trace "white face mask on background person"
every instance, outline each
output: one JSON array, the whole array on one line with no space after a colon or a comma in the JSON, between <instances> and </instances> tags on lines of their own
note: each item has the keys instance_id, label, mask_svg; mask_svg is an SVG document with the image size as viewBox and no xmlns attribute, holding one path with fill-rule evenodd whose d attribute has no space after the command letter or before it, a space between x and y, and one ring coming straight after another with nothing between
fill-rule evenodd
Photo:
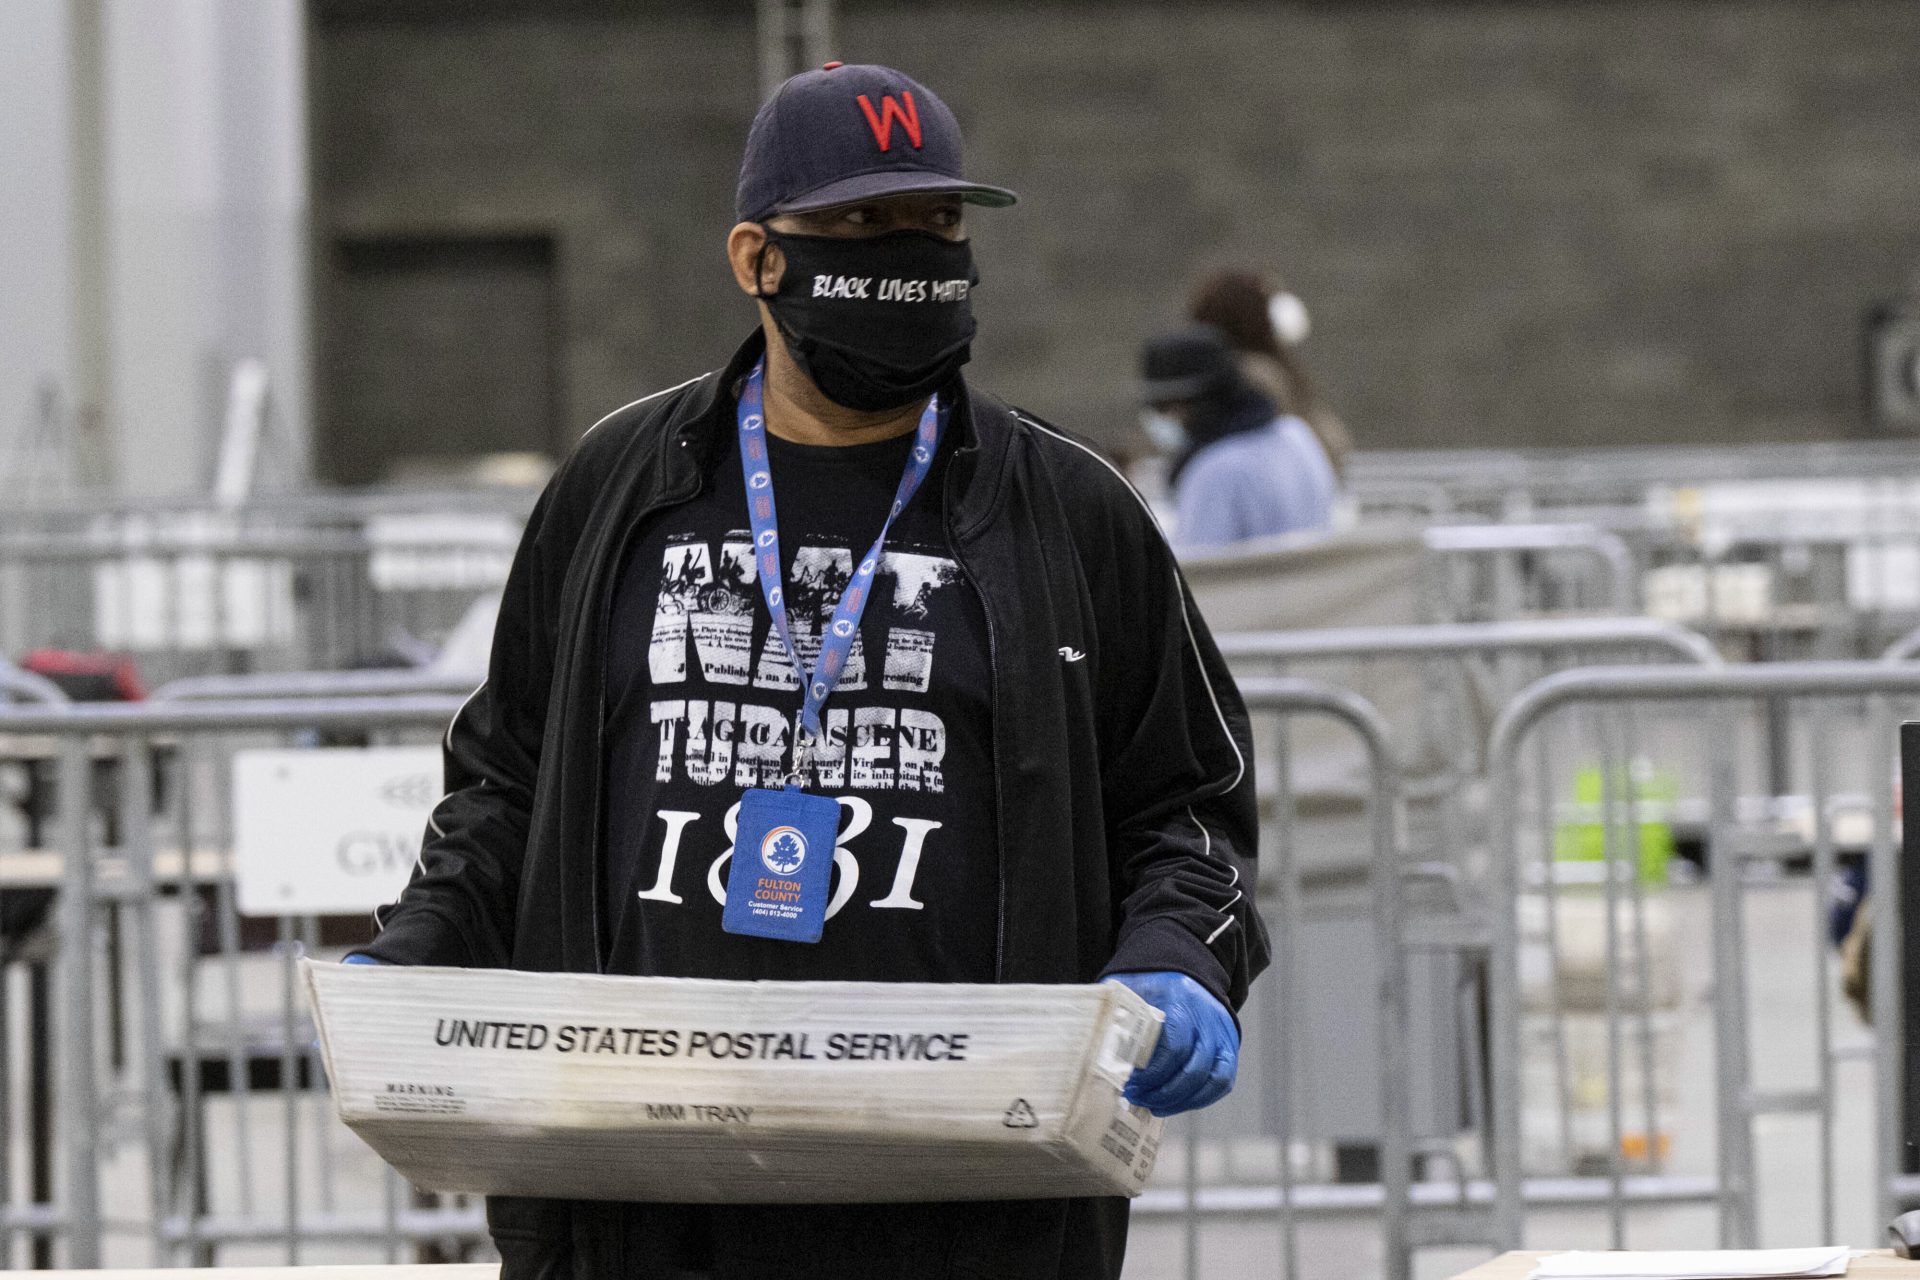
<instances>
[{"instance_id":1,"label":"white face mask on background person","mask_svg":"<svg viewBox=\"0 0 1920 1280\"><path fill-rule=\"evenodd\" d=\"M1159 410L1148 409L1141 411L1141 428L1159 452L1169 455L1178 454L1188 446L1188 436L1186 430L1179 420Z\"/></svg>"},{"instance_id":2,"label":"white face mask on background person","mask_svg":"<svg viewBox=\"0 0 1920 1280\"><path fill-rule=\"evenodd\" d=\"M1280 343L1285 346L1294 346L1305 340L1310 332L1310 319L1304 303L1296 296L1287 291L1271 295L1268 308L1270 322Z\"/></svg>"}]
</instances>

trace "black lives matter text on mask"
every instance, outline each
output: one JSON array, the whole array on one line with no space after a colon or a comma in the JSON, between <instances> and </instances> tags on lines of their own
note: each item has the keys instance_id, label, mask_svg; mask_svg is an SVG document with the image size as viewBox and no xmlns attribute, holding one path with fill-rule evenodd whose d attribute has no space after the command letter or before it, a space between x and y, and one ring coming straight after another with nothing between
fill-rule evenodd
<instances>
[{"instance_id":1,"label":"black lives matter text on mask","mask_svg":"<svg viewBox=\"0 0 1920 1280\"><path fill-rule=\"evenodd\" d=\"M817 274L813 277L811 297L817 299L834 299L913 303L956 303L969 299L971 284L968 279L930 279Z\"/></svg>"},{"instance_id":2,"label":"black lives matter text on mask","mask_svg":"<svg viewBox=\"0 0 1920 1280\"><path fill-rule=\"evenodd\" d=\"M902 1062L966 1062L971 1033L954 1031L910 1032L835 1031L827 1033L731 1029L665 1028L441 1018L436 1021L435 1042L439 1047L512 1050L570 1055L607 1055L725 1061Z\"/></svg>"}]
</instances>

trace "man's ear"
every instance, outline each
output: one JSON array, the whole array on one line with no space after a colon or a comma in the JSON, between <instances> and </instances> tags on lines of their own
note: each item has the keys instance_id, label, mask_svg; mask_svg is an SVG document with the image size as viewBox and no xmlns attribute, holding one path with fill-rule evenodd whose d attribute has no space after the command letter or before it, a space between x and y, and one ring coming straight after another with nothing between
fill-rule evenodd
<instances>
[{"instance_id":1,"label":"man's ear","mask_svg":"<svg viewBox=\"0 0 1920 1280\"><path fill-rule=\"evenodd\" d=\"M739 288L751 296L760 297L770 296L778 290L784 271L784 259L778 246L768 244L764 226L754 222L742 222L735 225L729 233L727 244L728 257Z\"/></svg>"}]
</instances>

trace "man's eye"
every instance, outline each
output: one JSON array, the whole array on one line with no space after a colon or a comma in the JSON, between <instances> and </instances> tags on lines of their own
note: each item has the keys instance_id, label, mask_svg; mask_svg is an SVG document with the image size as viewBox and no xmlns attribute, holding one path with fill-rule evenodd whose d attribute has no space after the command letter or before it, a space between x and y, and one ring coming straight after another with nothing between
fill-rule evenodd
<instances>
[{"instance_id":1,"label":"man's eye","mask_svg":"<svg viewBox=\"0 0 1920 1280\"><path fill-rule=\"evenodd\" d=\"M857 207L847 211L843 216L844 220L855 225L865 225L872 221L872 211L865 207Z\"/></svg>"}]
</instances>

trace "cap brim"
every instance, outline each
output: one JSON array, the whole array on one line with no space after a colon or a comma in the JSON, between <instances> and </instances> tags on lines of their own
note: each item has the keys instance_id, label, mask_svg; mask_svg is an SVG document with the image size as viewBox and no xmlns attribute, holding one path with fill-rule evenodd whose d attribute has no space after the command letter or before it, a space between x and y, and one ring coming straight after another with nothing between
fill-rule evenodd
<instances>
[{"instance_id":1,"label":"cap brim","mask_svg":"<svg viewBox=\"0 0 1920 1280\"><path fill-rule=\"evenodd\" d=\"M1009 190L929 171L890 169L851 176L830 183L783 202L768 211L769 215L811 211L883 197L910 194L957 194L966 202L989 207L1005 207L1016 203L1018 196Z\"/></svg>"},{"instance_id":2,"label":"cap brim","mask_svg":"<svg viewBox=\"0 0 1920 1280\"><path fill-rule=\"evenodd\" d=\"M1206 391L1214 381L1214 375L1200 374L1187 376L1144 380L1142 384L1141 401L1146 404L1176 403L1196 398Z\"/></svg>"}]
</instances>

